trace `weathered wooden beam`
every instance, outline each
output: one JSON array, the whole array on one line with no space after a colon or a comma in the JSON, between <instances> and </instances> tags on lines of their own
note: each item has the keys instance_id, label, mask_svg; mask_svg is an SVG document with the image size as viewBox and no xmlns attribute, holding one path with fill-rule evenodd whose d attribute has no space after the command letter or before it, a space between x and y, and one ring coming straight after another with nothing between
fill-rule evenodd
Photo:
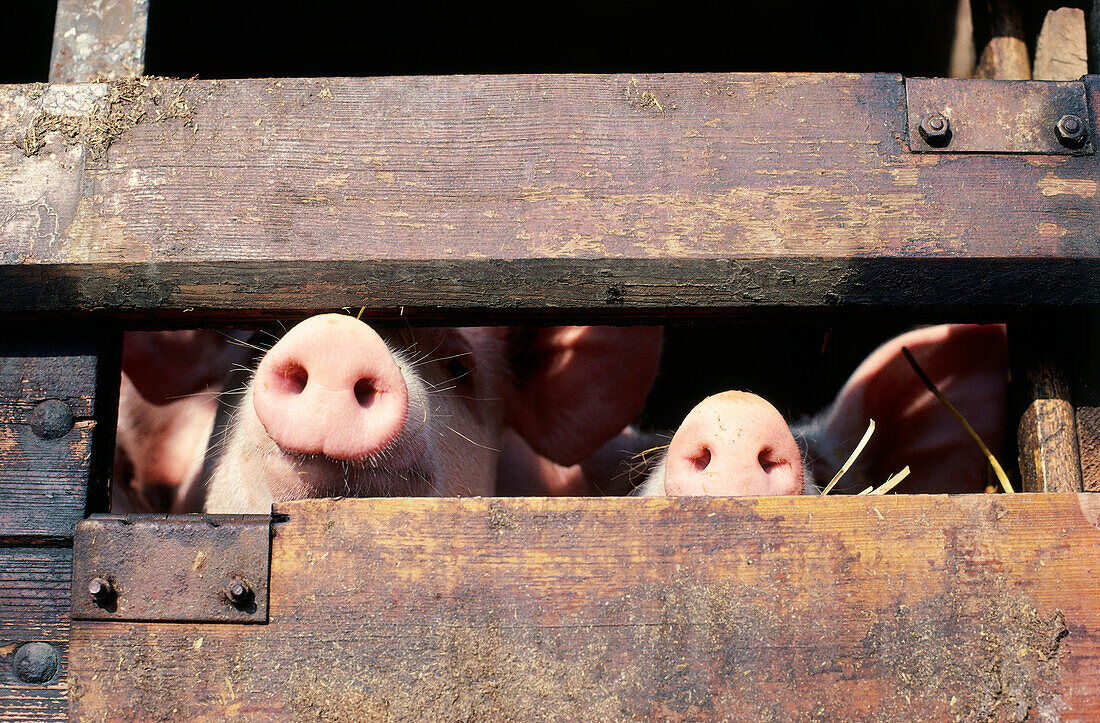
<instances>
[{"instance_id":1,"label":"weathered wooden beam","mask_svg":"<svg viewBox=\"0 0 1100 723\"><path fill-rule=\"evenodd\" d=\"M91 82L97 80L114 80L142 75L144 67L145 41L148 11L148 0L99 0L93 4L79 0L58 0L49 77L51 83Z\"/></svg>"},{"instance_id":2,"label":"weathered wooden beam","mask_svg":"<svg viewBox=\"0 0 1100 723\"><path fill-rule=\"evenodd\" d=\"M199 625L74 622L72 636L73 716L94 719L106 712L123 719L291 718L494 719L868 719L1019 719L1049 711L1073 720L1100 716L1100 576L1100 501L1090 495L978 496L949 497L590 499L317 500L280 505L272 551L269 625Z\"/></svg>"},{"instance_id":3,"label":"weathered wooden beam","mask_svg":"<svg viewBox=\"0 0 1100 723\"><path fill-rule=\"evenodd\" d=\"M66 720L68 711L68 691L67 668L72 553L71 549L0 547L0 720L9 721Z\"/></svg>"},{"instance_id":4,"label":"weathered wooden beam","mask_svg":"<svg viewBox=\"0 0 1100 723\"><path fill-rule=\"evenodd\" d=\"M119 365L117 353L105 353L118 339L75 328L55 327L53 333L18 325L9 325L0 346L0 439L4 440L0 447L0 545L70 544L75 522L84 517L93 465L98 456L100 468L107 468L105 459L113 433L113 404L117 407ZM104 429L96 432L102 421Z\"/></svg>"},{"instance_id":5,"label":"weathered wooden beam","mask_svg":"<svg viewBox=\"0 0 1100 723\"><path fill-rule=\"evenodd\" d=\"M798 307L823 310L906 304L919 308L1001 309L1033 305L1088 305L1100 302L1100 289L1087 281L1100 273L1100 169L1095 155L910 153L904 79L886 75L768 75L538 76L212 81L139 80L103 85L0 87L0 138L15 139L0 158L0 310L7 313L156 312L182 322L192 309L231 308L275 312L348 305L382 309L577 309L581 311ZM1100 81L1090 76L1086 88L1096 108Z\"/></svg>"}]
</instances>

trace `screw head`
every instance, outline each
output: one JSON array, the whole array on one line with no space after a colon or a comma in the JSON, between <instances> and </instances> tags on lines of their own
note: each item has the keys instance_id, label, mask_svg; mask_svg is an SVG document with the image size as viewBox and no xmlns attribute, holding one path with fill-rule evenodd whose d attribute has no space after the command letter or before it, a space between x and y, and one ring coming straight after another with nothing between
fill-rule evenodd
<instances>
[{"instance_id":1,"label":"screw head","mask_svg":"<svg viewBox=\"0 0 1100 723\"><path fill-rule=\"evenodd\" d=\"M254 593L249 583L241 577L233 577L227 584L225 588L226 597L233 606L239 608L244 608L251 604L254 598Z\"/></svg>"},{"instance_id":2,"label":"screw head","mask_svg":"<svg viewBox=\"0 0 1100 723\"><path fill-rule=\"evenodd\" d=\"M951 131L949 120L945 116L940 113L931 113L924 116L921 120L919 126L919 130L920 134L928 144L936 147L945 146L950 141Z\"/></svg>"},{"instance_id":3,"label":"screw head","mask_svg":"<svg viewBox=\"0 0 1100 723\"><path fill-rule=\"evenodd\" d=\"M1056 125L1056 133L1061 143L1066 146L1072 148L1076 148L1082 146L1087 138L1087 130L1085 125L1081 118L1076 115L1070 114L1066 114L1059 119Z\"/></svg>"},{"instance_id":4,"label":"screw head","mask_svg":"<svg viewBox=\"0 0 1100 723\"><path fill-rule=\"evenodd\" d=\"M74 420L73 413L67 404L58 400L46 400L37 405L32 412L29 420L31 429L41 439L55 439L63 436L73 428Z\"/></svg>"},{"instance_id":5,"label":"screw head","mask_svg":"<svg viewBox=\"0 0 1100 723\"><path fill-rule=\"evenodd\" d=\"M34 642L21 645L14 654L12 668L15 675L21 682L36 684L46 683L53 679L57 673L59 666L59 654L56 648L49 644L41 642Z\"/></svg>"},{"instance_id":6,"label":"screw head","mask_svg":"<svg viewBox=\"0 0 1100 723\"><path fill-rule=\"evenodd\" d=\"M115 595L115 591L111 582L107 579L101 577L97 577L88 582L88 588L89 593L96 603L102 605L106 604L112 601Z\"/></svg>"}]
</instances>

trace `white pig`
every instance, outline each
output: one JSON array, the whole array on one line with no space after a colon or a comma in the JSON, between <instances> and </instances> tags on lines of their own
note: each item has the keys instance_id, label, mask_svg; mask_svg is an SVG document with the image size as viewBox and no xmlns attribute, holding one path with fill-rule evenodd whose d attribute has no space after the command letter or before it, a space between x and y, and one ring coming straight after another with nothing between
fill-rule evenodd
<instances>
[{"instance_id":1,"label":"white pig","mask_svg":"<svg viewBox=\"0 0 1100 723\"><path fill-rule=\"evenodd\" d=\"M498 461L507 436L515 436L552 464L569 466L584 460L632 420L640 410L657 371L660 352L660 329L636 327L464 328L377 330L347 315L327 314L309 318L293 328L266 353L234 414L227 441L211 480L205 507L208 512L267 512L273 502L313 497L350 496L418 496L493 495L496 490Z\"/></svg>"},{"instance_id":2,"label":"white pig","mask_svg":"<svg viewBox=\"0 0 1100 723\"><path fill-rule=\"evenodd\" d=\"M898 491L930 493L979 492L984 488L982 474L987 462L977 446L948 411L921 382L901 353L906 346L929 377L971 424L996 455L1002 450L1005 427L1007 387L1007 339L1002 325L943 325L918 329L889 340L869 356L855 371L830 407L792 430L777 410L761 397L743 392L728 392L705 399L689 413L671 440L666 456L656 465L637 493L643 495L783 495L815 492L833 476L862 437L870 419L876 420L876 432L836 491L856 491L879 484L908 464L911 474ZM804 450L796 442L796 436L803 441Z\"/></svg>"}]
</instances>

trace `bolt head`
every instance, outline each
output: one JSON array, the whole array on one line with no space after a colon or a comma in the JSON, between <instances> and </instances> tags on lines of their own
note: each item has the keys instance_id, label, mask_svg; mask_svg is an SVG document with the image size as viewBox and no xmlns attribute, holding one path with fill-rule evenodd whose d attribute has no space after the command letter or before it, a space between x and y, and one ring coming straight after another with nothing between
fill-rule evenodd
<instances>
[{"instance_id":1,"label":"bolt head","mask_svg":"<svg viewBox=\"0 0 1100 723\"><path fill-rule=\"evenodd\" d=\"M12 669L16 677L24 683L39 684L48 683L56 676L59 666L59 654L56 648L49 644L41 642L34 642L21 645L16 651L13 657Z\"/></svg>"},{"instance_id":2,"label":"bolt head","mask_svg":"<svg viewBox=\"0 0 1100 723\"><path fill-rule=\"evenodd\" d=\"M1085 124L1079 116L1071 114L1067 114L1062 116L1056 124L1056 133L1061 143L1066 146L1072 148L1077 148L1084 144L1087 137L1087 130Z\"/></svg>"},{"instance_id":3,"label":"bolt head","mask_svg":"<svg viewBox=\"0 0 1100 723\"><path fill-rule=\"evenodd\" d=\"M96 577L89 581L88 586L89 595L98 603L103 604L110 602L113 598L115 594L113 586L109 580L101 577Z\"/></svg>"},{"instance_id":4,"label":"bolt head","mask_svg":"<svg viewBox=\"0 0 1100 723\"><path fill-rule=\"evenodd\" d=\"M239 608L248 606L254 600L254 593L249 583L242 578L232 578L226 586L225 591L226 597L232 605Z\"/></svg>"},{"instance_id":5,"label":"bolt head","mask_svg":"<svg viewBox=\"0 0 1100 723\"><path fill-rule=\"evenodd\" d=\"M40 439L54 439L64 436L74 426L74 416L68 405L58 400L46 400L36 406L32 412L29 420L31 429Z\"/></svg>"},{"instance_id":6,"label":"bolt head","mask_svg":"<svg viewBox=\"0 0 1100 723\"><path fill-rule=\"evenodd\" d=\"M951 136L951 130L949 121L945 116L940 113L931 113L924 116L921 120L919 126L919 130L920 134L928 144L937 147L946 145L949 141Z\"/></svg>"}]
</instances>

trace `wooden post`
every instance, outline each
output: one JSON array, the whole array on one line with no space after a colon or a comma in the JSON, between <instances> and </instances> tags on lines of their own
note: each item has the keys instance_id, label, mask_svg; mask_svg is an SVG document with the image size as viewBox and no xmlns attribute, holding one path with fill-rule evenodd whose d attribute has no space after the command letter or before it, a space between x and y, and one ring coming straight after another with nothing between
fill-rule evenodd
<instances>
[{"instance_id":1,"label":"wooden post","mask_svg":"<svg viewBox=\"0 0 1100 723\"><path fill-rule=\"evenodd\" d=\"M88 510L105 510L106 479L99 479L109 468L119 384L121 336L101 327L7 325L0 349L0 463L0 720L69 720L68 652L73 528ZM50 83L71 83L139 76L143 70L147 0L102 0L94 11L78 0L58 1L50 75Z\"/></svg>"},{"instance_id":2,"label":"wooden post","mask_svg":"<svg viewBox=\"0 0 1100 723\"><path fill-rule=\"evenodd\" d=\"M974 22L979 45L985 43L973 77L1012 80L1027 80L1031 78L1030 64L1022 14L1017 0L985 0L971 3L974 11Z\"/></svg>"},{"instance_id":3,"label":"wooden post","mask_svg":"<svg viewBox=\"0 0 1100 723\"><path fill-rule=\"evenodd\" d=\"M0 439L6 440L0 447L0 720L67 720L67 682L72 532L76 522L84 517L92 470L106 468L105 453L113 436L112 391L118 393L118 367L109 350L118 346L95 332L61 327L42 334L18 325L9 325L0 348Z\"/></svg>"},{"instance_id":4,"label":"wooden post","mask_svg":"<svg viewBox=\"0 0 1100 723\"><path fill-rule=\"evenodd\" d=\"M145 41L148 10L148 0L100 0L93 11L83 0L58 0L49 77L51 83L90 82L96 80L113 80L139 76L144 72Z\"/></svg>"},{"instance_id":5,"label":"wooden post","mask_svg":"<svg viewBox=\"0 0 1100 723\"><path fill-rule=\"evenodd\" d=\"M1017 428L1017 439L1022 487L1023 492L1077 492L1083 490L1074 408L1066 371L1070 358L1066 350L1073 347L1069 342L1080 329L1047 322L1009 325L1010 352L1016 400L1021 411Z\"/></svg>"}]
</instances>

